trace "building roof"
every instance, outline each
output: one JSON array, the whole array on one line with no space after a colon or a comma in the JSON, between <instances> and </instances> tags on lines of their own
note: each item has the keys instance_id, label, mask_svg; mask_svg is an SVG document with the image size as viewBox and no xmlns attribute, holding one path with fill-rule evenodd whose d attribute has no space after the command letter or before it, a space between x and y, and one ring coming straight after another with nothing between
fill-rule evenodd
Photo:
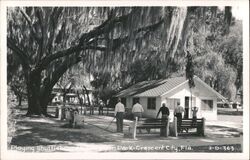
<instances>
[{"instance_id":1,"label":"building roof","mask_svg":"<svg viewBox=\"0 0 250 160\"><path fill-rule=\"evenodd\" d=\"M76 85L74 86L70 89L75 90L80 90L80 91L84 88L82 86ZM62 87L61 87L56 83L53 88L53 90L62 90ZM88 87L87 85L87 90L89 91L93 91L94 90L93 87ZM64 88L66 89L70 87L70 83L68 83Z\"/></svg>"},{"instance_id":2,"label":"building roof","mask_svg":"<svg viewBox=\"0 0 250 160\"><path fill-rule=\"evenodd\" d=\"M162 80L158 80L146 81L140 82L126 89L119 92L116 96L117 97L125 97L129 96L138 97L155 97L160 96L165 93L182 84L186 82L187 81L185 77L177 77L175 78L171 78Z\"/></svg>"},{"instance_id":3,"label":"building roof","mask_svg":"<svg viewBox=\"0 0 250 160\"><path fill-rule=\"evenodd\" d=\"M171 78L162 80L158 80L146 81L140 82L128 88L121 91L117 94L116 93L116 97L126 97L130 96L137 97L156 97L161 96L175 89L184 84L188 83L188 80L185 78L187 77L174 77L176 78ZM217 92L212 88L195 75L194 77L194 81L198 82L201 84L206 88L212 92L219 98L225 100L227 99L221 95L221 94Z\"/></svg>"}]
</instances>

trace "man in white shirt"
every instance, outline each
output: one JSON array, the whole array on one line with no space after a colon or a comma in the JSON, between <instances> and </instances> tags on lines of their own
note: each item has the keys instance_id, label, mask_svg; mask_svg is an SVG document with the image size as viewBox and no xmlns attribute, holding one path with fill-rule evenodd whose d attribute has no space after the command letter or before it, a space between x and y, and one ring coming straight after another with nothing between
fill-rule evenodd
<instances>
[{"instance_id":1,"label":"man in white shirt","mask_svg":"<svg viewBox=\"0 0 250 160\"><path fill-rule=\"evenodd\" d=\"M121 100L119 97L118 102L115 107L115 111L114 116L116 117L117 131L118 132L123 132L123 115L125 111L125 107L124 106L121 102Z\"/></svg>"},{"instance_id":2,"label":"man in white shirt","mask_svg":"<svg viewBox=\"0 0 250 160\"><path fill-rule=\"evenodd\" d=\"M182 114L184 113L184 109L181 105L180 107L180 102L177 102L177 106L174 110L174 116L178 117L177 118L177 132L179 133L180 132L180 128L182 121Z\"/></svg>"},{"instance_id":3,"label":"man in white shirt","mask_svg":"<svg viewBox=\"0 0 250 160\"><path fill-rule=\"evenodd\" d=\"M134 118L138 117L138 121L142 116L142 112L143 114L144 110L142 106L139 102L138 100L137 103L133 105L132 112L134 116Z\"/></svg>"},{"instance_id":4,"label":"man in white shirt","mask_svg":"<svg viewBox=\"0 0 250 160\"><path fill-rule=\"evenodd\" d=\"M137 102L133 105L132 112L135 120L137 116L138 120L139 122L139 120L142 116L142 112L143 114L144 110L142 106L139 102L139 100L137 100ZM140 128L139 130L140 134L142 132Z\"/></svg>"}]
</instances>

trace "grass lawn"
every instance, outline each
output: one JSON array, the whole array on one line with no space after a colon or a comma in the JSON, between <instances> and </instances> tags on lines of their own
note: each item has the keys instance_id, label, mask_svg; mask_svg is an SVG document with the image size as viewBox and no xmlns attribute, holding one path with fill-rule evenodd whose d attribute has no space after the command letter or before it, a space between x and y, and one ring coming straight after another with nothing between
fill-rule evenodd
<instances>
[{"instance_id":1,"label":"grass lawn","mask_svg":"<svg viewBox=\"0 0 250 160\"><path fill-rule=\"evenodd\" d=\"M242 116L243 114L243 109L239 109L225 108L218 108L217 113L219 115L234 115L237 116L235 115Z\"/></svg>"}]
</instances>

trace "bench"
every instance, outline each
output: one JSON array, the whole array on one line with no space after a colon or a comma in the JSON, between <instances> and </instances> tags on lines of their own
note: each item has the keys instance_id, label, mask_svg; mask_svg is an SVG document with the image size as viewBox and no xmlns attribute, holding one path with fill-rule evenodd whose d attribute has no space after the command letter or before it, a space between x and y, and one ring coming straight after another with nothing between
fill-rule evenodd
<instances>
[{"instance_id":1,"label":"bench","mask_svg":"<svg viewBox=\"0 0 250 160\"><path fill-rule=\"evenodd\" d=\"M168 137L166 136L168 136L169 128L169 119L166 119L165 123L162 119L146 118L140 118L139 122L137 116L133 124L132 129L133 127L132 133L134 140L136 137L136 133L137 129L146 129L150 134L150 129L157 129L157 128L161 129L160 136Z\"/></svg>"},{"instance_id":2,"label":"bench","mask_svg":"<svg viewBox=\"0 0 250 160\"><path fill-rule=\"evenodd\" d=\"M196 129L196 133L199 135L204 136L205 134L205 119L203 118L199 119L197 119L195 123L193 120L194 119L182 119L181 126L180 125L180 130L181 132L185 130L187 134L189 130L190 129L194 129L192 128ZM175 116L174 123L175 127L176 125L175 129L176 135L178 135L177 130L178 126L177 125L177 119Z\"/></svg>"}]
</instances>

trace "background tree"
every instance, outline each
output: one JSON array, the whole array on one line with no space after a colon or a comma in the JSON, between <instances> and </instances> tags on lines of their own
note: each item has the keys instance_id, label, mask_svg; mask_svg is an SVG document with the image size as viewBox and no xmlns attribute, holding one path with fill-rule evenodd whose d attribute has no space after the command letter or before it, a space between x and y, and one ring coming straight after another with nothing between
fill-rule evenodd
<instances>
[{"instance_id":1,"label":"background tree","mask_svg":"<svg viewBox=\"0 0 250 160\"><path fill-rule=\"evenodd\" d=\"M94 72L93 75L93 81L91 81L91 84L94 88L94 95L96 99L96 102L99 102L100 99L104 104L107 108L108 102L116 92L115 93L116 88L112 88L113 86L113 81L111 80L112 78L109 72L103 72L97 73L99 72Z\"/></svg>"},{"instance_id":2,"label":"background tree","mask_svg":"<svg viewBox=\"0 0 250 160\"><path fill-rule=\"evenodd\" d=\"M7 73L8 71L7 77L9 89L14 93L16 98L17 98L18 106L21 106L22 104L22 100L27 97L26 96L27 94L26 89L24 76L21 64L20 65L20 60L14 55L9 55L8 53L7 60L8 63L7 68Z\"/></svg>"},{"instance_id":3,"label":"background tree","mask_svg":"<svg viewBox=\"0 0 250 160\"><path fill-rule=\"evenodd\" d=\"M21 106L22 104L23 99L25 99L27 95L26 89L25 87L25 83L23 75L18 74L16 74L21 76L13 76L10 82L9 83L10 88L16 96L18 104L18 106Z\"/></svg>"},{"instance_id":4,"label":"background tree","mask_svg":"<svg viewBox=\"0 0 250 160\"><path fill-rule=\"evenodd\" d=\"M236 97L236 93L239 91L242 86L242 80L241 82L242 74L242 26L241 21L233 19L235 18L231 16L230 25L227 20L225 24L226 15L223 10L218 9L215 15L211 9L206 8L207 11L201 16L205 17L205 24L201 18L201 20L196 19L196 24L191 31L188 50L192 51L194 67L194 73L202 79L213 88L229 99L234 101Z\"/></svg>"}]
</instances>

